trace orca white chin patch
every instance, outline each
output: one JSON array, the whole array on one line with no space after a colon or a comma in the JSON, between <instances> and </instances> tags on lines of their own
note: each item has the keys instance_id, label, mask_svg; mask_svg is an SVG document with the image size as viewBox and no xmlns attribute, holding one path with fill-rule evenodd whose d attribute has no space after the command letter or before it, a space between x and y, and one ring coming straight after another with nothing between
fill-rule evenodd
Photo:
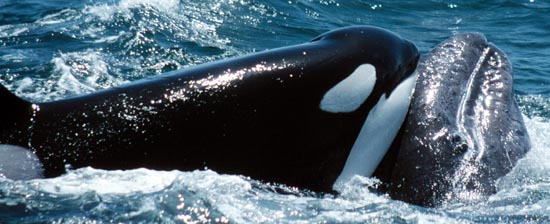
<instances>
[{"instance_id":1,"label":"orca white chin patch","mask_svg":"<svg viewBox=\"0 0 550 224\"><path fill-rule=\"evenodd\" d=\"M370 64L363 64L355 69L355 71L328 91L323 97L320 104L320 108L324 111L333 113L352 112L359 108L372 92L376 82L376 70L374 66Z\"/></svg>"},{"instance_id":2,"label":"orca white chin patch","mask_svg":"<svg viewBox=\"0 0 550 224\"><path fill-rule=\"evenodd\" d=\"M342 185L350 180L355 175L359 175L367 177L371 176L385 155L392 143L406 117L416 80L416 74L413 74L397 86L388 98L385 94L380 97L378 102L371 110L349 154L344 167L341 173L333 185L333 189L337 191Z\"/></svg>"}]
</instances>

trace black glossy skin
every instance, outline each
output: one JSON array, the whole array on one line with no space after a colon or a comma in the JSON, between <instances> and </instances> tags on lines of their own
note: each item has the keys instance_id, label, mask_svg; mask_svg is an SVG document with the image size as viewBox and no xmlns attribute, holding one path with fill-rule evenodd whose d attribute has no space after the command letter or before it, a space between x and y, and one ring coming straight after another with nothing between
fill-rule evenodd
<instances>
[{"instance_id":1,"label":"black glossy skin","mask_svg":"<svg viewBox=\"0 0 550 224\"><path fill-rule=\"evenodd\" d=\"M519 159L523 157L530 148L530 141L520 112L513 96L512 69L511 64L506 55L495 46L488 43L483 35L474 33L453 36L436 47L420 60L417 70L417 83L408 114L401 133L401 142L394 146L398 148L398 155L391 164L395 164L389 191L391 197L408 202L425 206L439 206L454 200L467 199L471 197L487 195L495 192L495 182L510 171Z\"/></svg>"},{"instance_id":2,"label":"black glossy skin","mask_svg":"<svg viewBox=\"0 0 550 224\"><path fill-rule=\"evenodd\" d=\"M223 173L240 174L267 181L278 182L314 190L328 191L341 171L351 148L370 109L384 92L389 93L415 70L419 52L413 44L383 29L365 26L356 26L328 32L307 43L205 64L74 98L26 106L26 113L16 113L21 122L12 123L9 130L3 129L2 144L18 144L34 150L44 165L48 177L60 175L65 171L65 164L75 168L89 166L105 169L125 169L138 168L193 170L207 168ZM318 105L326 92L365 62L374 65L377 71L377 82L372 94L356 111L349 113L331 113L322 111ZM5 133L22 133L17 136Z\"/></svg>"}]
</instances>

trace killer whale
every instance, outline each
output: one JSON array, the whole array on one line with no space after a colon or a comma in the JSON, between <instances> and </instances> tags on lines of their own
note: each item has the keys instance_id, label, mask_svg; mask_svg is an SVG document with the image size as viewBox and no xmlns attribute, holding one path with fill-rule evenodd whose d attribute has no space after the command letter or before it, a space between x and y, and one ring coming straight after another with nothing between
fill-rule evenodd
<instances>
[{"instance_id":1,"label":"killer whale","mask_svg":"<svg viewBox=\"0 0 550 224\"><path fill-rule=\"evenodd\" d=\"M530 149L530 140L520 111L513 95L512 65L505 53L487 41L483 35L478 33L466 33L453 36L438 45L420 59L417 69L417 82L407 117L400 132L388 154L375 173L389 186L385 190L392 198L419 205L431 207L443 205L450 202L487 195L494 193L497 180L508 173L515 165Z\"/></svg>"},{"instance_id":2,"label":"killer whale","mask_svg":"<svg viewBox=\"0 0 550 224\"><path fill-rule=\"evenodd\" d=\"M386 30L368 26L355 26L335 30L321 35L307 43L209 63L161 75L89 94L52 102L32 103L19 98L0 86L0 98L4 106L0 122L0 155L12 154L0 162L6 164L8 160L16 164L20 160L31 162L25 169L33 171L34 175L21 177L13 165L0 167L0 173L11 178L55 177L65 172L66 167L78 168L88 166L104 169L124 169L139 168L193 170L207 168L224 173L241 174L265 181L278 182L319 191L329 191L355 174L370 176L387 150L405 118L415 78L414 72L419 56L414 44ZM37 157L30 158L29 153L14 154L13 151L27 150Z\"/></svg>"}]
</instances>

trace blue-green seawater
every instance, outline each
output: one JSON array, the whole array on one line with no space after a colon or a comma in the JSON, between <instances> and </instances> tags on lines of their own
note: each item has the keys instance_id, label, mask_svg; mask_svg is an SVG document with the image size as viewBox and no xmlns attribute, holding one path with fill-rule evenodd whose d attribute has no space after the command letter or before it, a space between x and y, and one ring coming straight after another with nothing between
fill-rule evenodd
<instances>
[{"instance_id":1,"label":"blue-green seawater","mask_svg":"<svg viewBox=\"0 0 550 224\"><path fill-rule=\"evenodd\" d=\"M0 223L215 223L219 222L242 223L550 223L550 0L496 1L397 1L291 0L283 1L249 0L108 0L86 1L36 0L0 0L0 83L27 100L42 102L88 93L145 77L206 62L263 50L306 42L322 32L349 25L374 25L389 29L414 42L423 53L453 34L473 31L485 34L488 39L508 54L514 66L515 94L525 117L533 148L511 173L501 179L495 195L457 202L438 208L423 208L405 203L368 191L374 180L366 178L354 180L340 196L318 195L295 188L265 184L242 176L220 174L207 170L190 172L146 170L106 171L87 168L69 171L67 175L52 179L27 181L0 180Z\"/></svg>"}]
</instances>

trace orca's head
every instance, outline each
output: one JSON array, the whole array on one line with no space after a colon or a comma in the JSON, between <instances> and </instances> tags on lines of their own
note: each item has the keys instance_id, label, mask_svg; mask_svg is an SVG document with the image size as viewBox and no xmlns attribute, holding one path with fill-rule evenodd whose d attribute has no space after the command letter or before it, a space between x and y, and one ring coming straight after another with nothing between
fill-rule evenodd
<instances>
[{"instance_id":1,"label":"orca's head","mask_svg":"<svg viewBox=\"0 0 550 224\"><path fill-rule=\"evenodd\" d=\"M382 91L389 95L395 87L396 87L404 80L414 73L420 57L418 50L413 43L388 30L382 28L370 26L353 26L331 31L323 34L312 40L312 42L321 40L338 42L342 51L348 50L358 53L350 54L349 64L358 67L366 63L372 65L376 70L376 79Z\"/></svg>"},{"instance_id":2,"label":"orca's head","mask_svg":"<svg viewBox=\"0 0 550 224\"><path fill-rule=\"evenodd\" d=\"M346 182L355 175L371 176L374 171L386 153L398 132L406 116L415 82L415 71L419 56L418 51L414 44L385 29L368 26L355 26L332 31L324 34L313 40L334 43L339 54L346 55L346 67L352 69L349 73L345 73L339 82L326 91L320 103L321 110L331 113L348 113L361 117L362 125L358 132L345 164L332 188L338 191L341 184Z\"/></svg>"},{"instance_id":3,"label":"orca's head","mask_svg":"<svg viewBox=\"0 0 550 224\"><path fill-rule=\"evenodd\" d=\"M341 54L347 55L346 61L347 67L353 70L345 74L342 81L327 92L321 103L321 108L325 111L338 113L345 112L352 112L358 109L361 105L370 104L366 101L378 101L381 95L390 96L394 89L406 79L413 75L419 59L419 53L415 45L409 41L400 37L396 34L387 30L381 28L370 26L352 26L328 32L317 37L312 42L318 41L324 43L328 42L337 43L336 49Z\"/></svg>"}]
</instances>

